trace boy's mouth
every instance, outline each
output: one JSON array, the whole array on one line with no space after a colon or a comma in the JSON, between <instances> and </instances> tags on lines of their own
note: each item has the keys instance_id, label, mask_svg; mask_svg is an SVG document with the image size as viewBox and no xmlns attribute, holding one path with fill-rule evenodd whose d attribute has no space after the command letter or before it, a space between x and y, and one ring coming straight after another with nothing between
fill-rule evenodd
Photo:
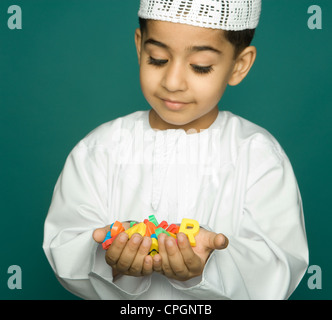
<instances>
[{"instance_id":1,"label":"boy's mouth","mask_svg":"<svg viewBox=\"0 0 332 320\"><path fill-rule=\"evenodd\" d=\"M179 101L177 101L169 99L163 99L162 97L161 101L162 100L167 108L171 110L179 110L183 108L190 103Z\"/></svg>"}]
</instances>

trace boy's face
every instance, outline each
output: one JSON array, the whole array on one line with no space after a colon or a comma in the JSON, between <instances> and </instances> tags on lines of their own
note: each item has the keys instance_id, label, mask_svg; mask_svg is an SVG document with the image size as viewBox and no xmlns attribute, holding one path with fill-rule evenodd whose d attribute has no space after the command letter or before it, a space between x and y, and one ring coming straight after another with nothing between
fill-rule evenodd
<instances>
[{"instance_id":1,"label":"boy's face","mask_svg":"<svg viewBox=\"0 0 332 320\"><path fill-rule=\"evenodd\" d=\"M162 130L167 129L176 129L181 128L185 130L193 129L198 132L209 127L215 120L218 114L218 103L229 83L233 85L238 83L234 77L238 68L238 61L234 59L234 49L231 43L224 38L223 31L167 22L147 20L147 31L142 34L138 28L136 32L136 43L140 66L140 78L143 94L152 108L150 115L150 123L153 128Z\"/></svg>"}]
</instances>

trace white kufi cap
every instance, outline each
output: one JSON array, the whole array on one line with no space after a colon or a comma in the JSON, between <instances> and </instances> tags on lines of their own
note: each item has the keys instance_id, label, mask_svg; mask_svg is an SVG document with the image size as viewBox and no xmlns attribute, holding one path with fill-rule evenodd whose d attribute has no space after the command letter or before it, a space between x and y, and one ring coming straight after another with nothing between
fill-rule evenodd
<instances>
[{"instance_id":1,"label":"white kufi cap","mask_svg":"<svg viewBox=\"0 0 332 320\"><path fill-rule=\"evenodd\" d=\"M258 26L261 10L261 0L175 0L141 0L138 14L139 18L166 21L187 24L202 27L217 29L237 31L248 29L254 29Z\"/></svg>"}]
</instances>

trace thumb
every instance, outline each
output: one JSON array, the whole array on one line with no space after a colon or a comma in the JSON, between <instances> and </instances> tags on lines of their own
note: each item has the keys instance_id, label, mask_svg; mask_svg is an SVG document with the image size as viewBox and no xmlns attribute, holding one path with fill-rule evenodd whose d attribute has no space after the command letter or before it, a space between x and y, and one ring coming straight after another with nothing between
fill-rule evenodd
<instances>
[{"instance_id":1,"label":"thumb","mask_svg":"<svg viewBox=\"0 0 332 320\"><path fill-rule=\"evenodd\" d=\"M110 225L107 226L102 228L95 229L93 233L93 239L98 243L102 243L104 240L106 236L108 231L110 231Z\"/></svg>"},{"instance_id":2,"label":"thumb","mask_svg":"<svg viewBox=\"0 0 332 320\"><path fill-rule=\"evenodd\" d=\"M229 242L228 238L224 235L220 233L218 234L214 233L211 233L210 240L210 248L214 250L219 250L226 249L229 243Z\"/></svg>"}]
</instances>

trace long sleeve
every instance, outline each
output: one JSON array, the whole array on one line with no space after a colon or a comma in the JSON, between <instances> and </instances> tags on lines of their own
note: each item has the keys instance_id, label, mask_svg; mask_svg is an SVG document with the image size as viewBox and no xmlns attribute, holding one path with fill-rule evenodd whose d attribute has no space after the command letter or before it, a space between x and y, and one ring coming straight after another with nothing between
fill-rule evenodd
<instances>
[{"instance_id":1,"label":"long sleeve","mask_svg":"<svg viewBox=\"0 0 332 320\"><path fill-rule=\"evenodd\" d=\"M104 252L92 238L93 231L97 228L103 227L110 223L108 216L108 199L109 187L107 181L107 159L102 152L91 152L82 141L74 149L68 157L63 170L56 184L51 205L45 222L43 247L46 255L57 277L65 288L76 295L85 299L100 299L105 283L108 287L108 299L119 299L138 296L149 288L150 278L132 279L131 286L122 283L121 276L118 282L113 281L111 268L105 263Z\"/></svg>"},{"instance_id":2,"label":"long sleeve","mask_svg":"<svg viewBox=\"0 0 332 320\"><path fill-rule=\"evenodd\" d=\"M305 230L301 198L296 180L290 162L282 150L271 145L255 141L251 141L242 147L237 163L235 175L237 179L236 186L233 190L233 200L236 204L232 206L233 210L231 220L219 218L220 229L212 228L217 232L225 231L229 239L229 245L227 249L220 251L214 251L207 263L200 282L192 286L176 281L171 281L174 287L198 298L205 299L287 299L295 289L303 276L308 265L308 248Z\"/></svg>"}]
</instances>

